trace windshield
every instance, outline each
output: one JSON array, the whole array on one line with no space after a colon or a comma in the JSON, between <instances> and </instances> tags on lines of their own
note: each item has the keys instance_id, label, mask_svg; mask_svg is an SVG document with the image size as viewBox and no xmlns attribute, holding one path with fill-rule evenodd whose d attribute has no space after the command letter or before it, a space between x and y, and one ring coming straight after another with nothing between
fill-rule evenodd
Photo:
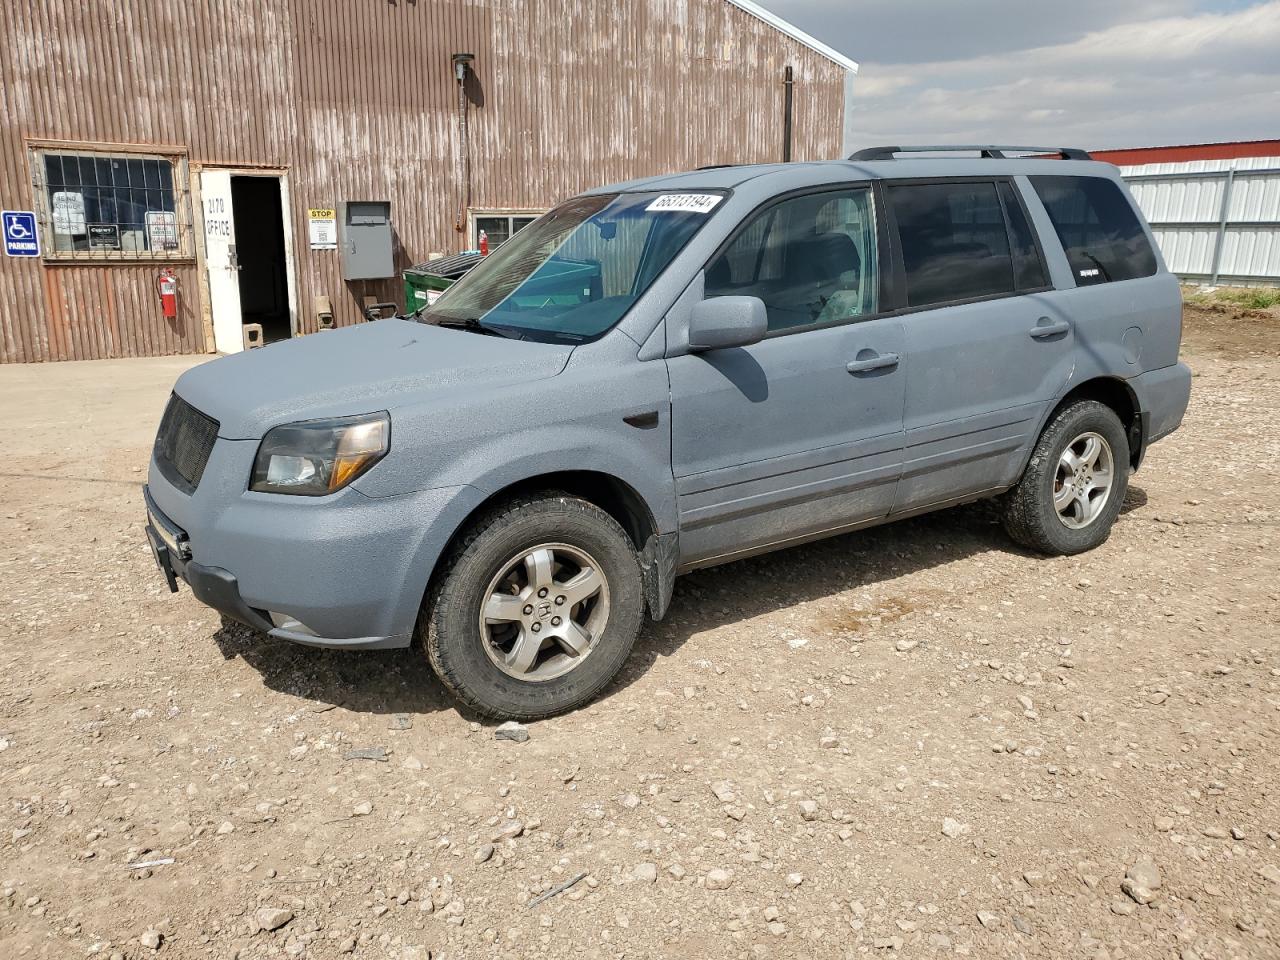
<instances>
[{"instance_id":1,"label":"windshield","mask_svg":"<svg viewBox=\"0 0 1280 960\"><path fill-rule=\"evenodd\" d=\"M421 314L422 321L444 325L473 324L526 339L580 341L597 337L612 327L647 289L709 217L723 198L723 193L644 193L580 196L560 205L514 235Z\"/></svg>"}]
</instances>

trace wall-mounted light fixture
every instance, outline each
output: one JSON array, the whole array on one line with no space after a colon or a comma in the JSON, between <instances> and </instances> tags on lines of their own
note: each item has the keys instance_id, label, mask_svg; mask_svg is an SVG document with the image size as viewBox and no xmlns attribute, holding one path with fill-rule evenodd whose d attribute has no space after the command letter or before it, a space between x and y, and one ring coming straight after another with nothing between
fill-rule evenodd
<instances>
[{"instance_id":1,"label":"wall-mounted light fixture","mask_svg":"<svg viewBox=\"0 0 1280 960\"><path fill-rule=\"evenodd\" d=\"M451 58L454 69L455 77L456 81L461 85L464 81L466 71L475 58L474 54L468 53L454 53Z\"/></svg>"}]
</instances>

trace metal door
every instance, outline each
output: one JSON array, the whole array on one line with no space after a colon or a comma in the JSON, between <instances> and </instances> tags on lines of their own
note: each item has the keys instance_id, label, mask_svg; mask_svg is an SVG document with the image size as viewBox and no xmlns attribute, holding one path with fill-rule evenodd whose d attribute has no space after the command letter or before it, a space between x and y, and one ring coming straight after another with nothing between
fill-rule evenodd
<instances>
[{"instance_id":1,"label":"metal door","mask_svg":"<svg viewBox=\"0 0 1280 960\"><path fill-rule=\"evenodd\" d=\"M205 243L205 253L211 313L213 322L215 347L220 353L233 353L243 350L243 327L239 283L239 267L237 263L230 170L204 170L201 174L201 188Z\"/></svg>"}]
</instances>

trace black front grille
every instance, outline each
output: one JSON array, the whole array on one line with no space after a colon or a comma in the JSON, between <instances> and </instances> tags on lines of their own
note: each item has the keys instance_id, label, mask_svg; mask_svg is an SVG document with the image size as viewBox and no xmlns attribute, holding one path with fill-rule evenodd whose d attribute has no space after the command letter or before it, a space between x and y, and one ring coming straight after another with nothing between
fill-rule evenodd
<instances>
[{"instance_id":1,"label":"black front grille","mask_svg":"<svg viewBox=\"0 0 1280 960\"><path fill-rule=\"evenodd\" d=\"M169 480L190 493L198 486L216 440L219 423L196 409L176 394L172 394L162 419L156 439L154 453L157 464Z\"/></svg>"}]
</instances>

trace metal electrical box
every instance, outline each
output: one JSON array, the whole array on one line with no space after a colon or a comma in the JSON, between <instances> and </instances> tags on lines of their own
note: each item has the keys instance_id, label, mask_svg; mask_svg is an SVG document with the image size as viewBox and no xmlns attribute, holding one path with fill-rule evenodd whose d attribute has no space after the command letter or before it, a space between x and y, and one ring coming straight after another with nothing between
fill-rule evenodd
<instances>
[{"instance_id":1,"label":"metal electrical box","mask_svg":"<svg viewBox=\"0 0 1280 960\"><path fill-rule=\"evenodd\" d=\"M340 239L339 244L342 255L342 273L345 280L389 278L395 276L390 211L390 201L351 201L340 203L339 210Z\"/></svg>"}]
</instances>

